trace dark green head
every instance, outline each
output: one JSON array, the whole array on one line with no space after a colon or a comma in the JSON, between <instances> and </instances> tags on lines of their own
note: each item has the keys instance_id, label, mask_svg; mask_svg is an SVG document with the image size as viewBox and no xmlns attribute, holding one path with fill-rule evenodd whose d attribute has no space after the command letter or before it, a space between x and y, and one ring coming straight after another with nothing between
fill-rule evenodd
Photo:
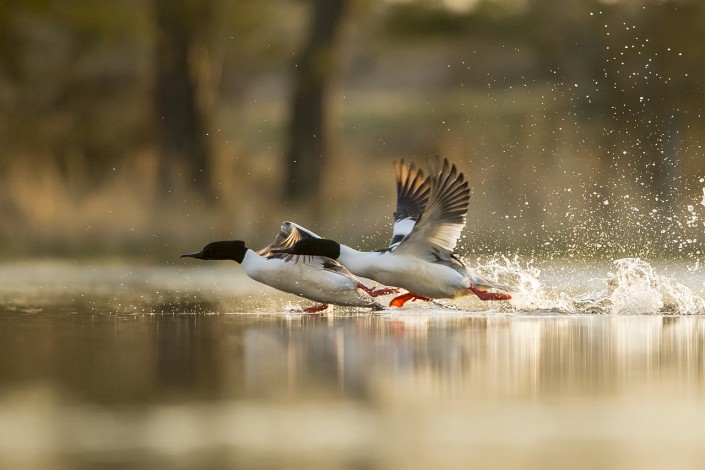
<instances>
[{"instance_id":1,"label":"dark green head","mask_svg":"<svg viewBox=\"0 0 705 470\"><path fill-rule=\"evenodd\" d=\"M336 259L340 256L340 244L334 240L314 238L308 238L299 241L290 248L271 251L274 253L285 253L297 255L319 256L323 256Z\"/></svg>"},{"instance_id":2,"label":"dark green head","mask_svg":"<svg viewBox=\"0 0 705 470\"><path fill-rule=\"evenodd\" d=\"M188 257L205 260L233 260L239 263L242 263L247 249L244 241L238 240L231 241L218 241L209 243L200 251L196 253L186 254L181 255L181 258Z\"/></svg>"}]
</instances>

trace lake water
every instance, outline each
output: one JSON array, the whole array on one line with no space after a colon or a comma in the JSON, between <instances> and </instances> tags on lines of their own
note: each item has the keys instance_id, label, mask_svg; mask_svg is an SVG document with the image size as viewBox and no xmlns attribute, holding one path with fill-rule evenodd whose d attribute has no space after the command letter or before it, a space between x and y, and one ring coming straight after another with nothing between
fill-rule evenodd
<instances>
[{"instance_id":1,"label":"lake water","mask_svg":"<svg viewBox=\"0 0 705 470\"><path fill-rule=\"evenodd\" d=\"M703 274L698 265L653 264L632 260L589 265L555 262L533 266L505 259L482 263L482 271L518 286L514 303L482 303L471 298L431 304L410 303L403 309L372 315L364 311L333 309L316 316L300 313L310 302L270 290L244 277L235 263L184 263L162 267L58 262L29 262L0 266L0 469L142 468L147 469L214 468L386 469L467 468L701 468L705 458L705 321L703 314Z\"/></svg>"}]
</instances>

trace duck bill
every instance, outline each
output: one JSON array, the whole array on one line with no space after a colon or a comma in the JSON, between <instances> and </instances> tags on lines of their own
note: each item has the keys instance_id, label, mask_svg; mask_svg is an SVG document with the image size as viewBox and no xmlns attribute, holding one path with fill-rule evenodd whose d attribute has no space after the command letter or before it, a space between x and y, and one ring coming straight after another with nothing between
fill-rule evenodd
<instances>
[{"instance_id":1,"label":"duck bill","mask_svg":"<svg viewBox=\"0 0 705 470\"><path fill-rule=\"evenodd\" d=\"M185 254L183 254L179 257L182 258L187 258L204 259L203 252L204 251L198 251L200 252Z\"/></svg>"}]
</instances>

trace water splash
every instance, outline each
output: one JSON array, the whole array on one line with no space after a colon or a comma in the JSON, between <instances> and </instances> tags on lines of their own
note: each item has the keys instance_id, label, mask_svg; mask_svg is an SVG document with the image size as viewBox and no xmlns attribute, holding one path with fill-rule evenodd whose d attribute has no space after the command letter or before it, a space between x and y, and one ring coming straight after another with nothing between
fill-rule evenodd
<instances>
[{"instance_id":1,"label":"water splash","mask_svg":"<svg viewBox=\"0 0 705 470\"><path fill-rule=\"evenodd\" d=\"M625 258L614 261L617 271L608 275L607 289L613 313L622 314L705 314L705 299L699 296L686 286L670 278L656 273L651 265L645 261L637 258Z\"/></svg>"},{"instance_id":2,"label":"water splash","mask_svg":"<svg viewBox=\"0 0 705 470\"><path fill-rule=\"evenodd\" d=\"M533 260L523 264L517 255L512 258L503 256L490 259L476 268L481 275L513 287L511 309L520 310L531 310L553 308L551 297L546 291L540 280L541 270L533 265Z\"/></svg>"},{"instance_id":3,"label":"water splash","mask_svg":"<svg viewBox=\"0 0 705 470\"><path fill-rule=\"evenodd\" d=\"M666 276L657 273L651 264L639 258L624 258L613 261L614 269L604 276L589 280L589 284L602 284L605 288L598 290L589 290L576 293L566 285L547 286L541 279L542 271L531 261L522 263L518 256L513 258L495 257L475 267L482 275L513 287L512 300L492 307L501 311L540 311L549 310L565 313L633 315L666 314L679 314L684 315L705 314L705 299L686 286ZM571 280L577 273L564 277Z\"/></svg>"},{"instance_id":4,"label":"water splash","mask_svg":"<svg viewBox=\"0 0 705 470\"><path fill-rule=\"evenodd\" d=\"M658 314L664 306L663 297L659 288L659 277L655 274L650 264L637 258L625 258L614 261L617 269L616 273L608 273L606 292L609 298L612 313L619 314Z\"/></svg>"}]
</instances>

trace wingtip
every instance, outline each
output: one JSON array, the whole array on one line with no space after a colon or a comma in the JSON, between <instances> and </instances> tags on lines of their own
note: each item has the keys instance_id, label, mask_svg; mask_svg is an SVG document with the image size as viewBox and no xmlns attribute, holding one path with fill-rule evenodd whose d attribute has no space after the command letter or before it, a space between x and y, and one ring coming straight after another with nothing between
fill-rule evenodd
<instances>
[{"instance_id":1,"label":"wingtip","mask_svg":"<svg viewBox=\"0 0 705 470\"><path fill-rule=\"evenodd\" d=\"M458 171L455 163L451 163L447 156L442 157L437 154L427 159L427 165L429 169L429 176L433 177L442 175L446 174L450 174L457 173Z\"/></svg>"},{"instance_id":2,"label":"wingtip","mask_svg":"<svg viewBox=\"0 0 705 470\"><path fill-rule=\"evenodd\" d=\"M396 221L407 218L415 220L419 218L425 207L430 194L430 180L426 175L422 169L417 167L414 162L408 162L401 158L399 161L394 161L395 178L397 193L397 207L394 214L394 220Z\"/></svg>"}]
</instances>

